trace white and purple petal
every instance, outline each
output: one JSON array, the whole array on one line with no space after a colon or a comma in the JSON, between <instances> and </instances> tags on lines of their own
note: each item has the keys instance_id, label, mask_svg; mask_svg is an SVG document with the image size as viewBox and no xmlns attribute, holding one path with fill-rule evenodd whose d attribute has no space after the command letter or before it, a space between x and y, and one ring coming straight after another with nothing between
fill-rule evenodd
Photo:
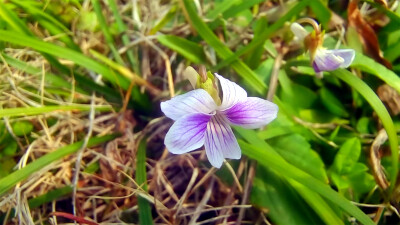
<instances>
[{"instance_id":1,"label":"white and purple petal","mask_svg":"<svg viewBox=\"0 0 400 225\"><path fill-rule=\"evenodd\" d=\"M205 136L207 129L207 125L212 115L205 114L199 113L195 113L184 116L177 120L168 131L164 140L164 143L170 152L176 154L180 154L188 152L199 148L204 145L205 140Z\"/></svg>"},{"instance_id":2,"label":"white and purple petal","mask_svg":"<svg viewBox=\"0 0 400 225\"><path fill-rule=\"evenodd\" d=\"M232 106L238 102L241 101L245 100L247 97L247 93L245 90L235 83L228 80L221 76L216 73L215 74L219 81L220 85L222 89L222 104L218 107L222 110L226 109Z\"/></svg>"},{"instance_id":3,"label":"white and purple petal","mask_svg":"<svg viewBox=\"0 0 400 225\"><path fill-rule=\"evenodd\" d=\"M224 115L220 114L217 114L212 117L207 125L207 129L204 143L207 157L213 167L220 168L223 162L224 158L236 159L240 159L241 155L241 151L237 141L229 124Z\"/></svg>"},{"instance_id":4,"label":"white and purple petal","mask_svg":"<svg viewBox=\"0 0 400 225\"><path fill-rule=\"evenodd\" d=\"M355 53L354 50L350 49L327 50L324 49L318 49L317 51L312 66L313 64L314 71L318 73L324 71L330 71L335 70L339 68L345 68L349 66L352 62L354 58Z\"/></svg>"},{"instance_id":5,"label":"white and purple petal","mask_svg":"<svg viewBox=\"0 0 400 225\"><path fill-rule=\"evenodd\" d=\"M217 106L211 96L203 89L196 89L182 95L178 95L167 101L161 103L161 109L164 114L168 117L174 120L177 120L182 117L189 114L196 113L201 113L208 114L212 113L216 110Z\"/></svg>"},{"instance_id":6,"label":"white and purple petal","mask_svg":"<svg viewBox=\"0 0 400 225\"><path fill-rule=\"evenodd\" d=\"M254 129L262 127L269 123L277 117L278 107L277 105L269 101L260 98L254 97L248 97L245 101L239 102L230 108L221 112L226 116L230 123L249 129Z\"/></svg>"}]
</instances>

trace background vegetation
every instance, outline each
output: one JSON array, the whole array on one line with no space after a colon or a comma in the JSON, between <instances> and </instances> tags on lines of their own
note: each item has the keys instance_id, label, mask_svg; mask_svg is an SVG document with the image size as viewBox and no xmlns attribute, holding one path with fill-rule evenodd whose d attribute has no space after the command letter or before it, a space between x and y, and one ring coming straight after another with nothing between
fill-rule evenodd
<instances>
[{"instance_id":1,"label":"background vegetation","mask_svg":"<svg viewBox=\"0 0 400 225\"><path fill-rule=\"evenodd\" d=\"M38 1L0 0L0 178L0 221L4 224L61 224L75 221L84 224L218 224L393 224L399 222L398 142L400 102L400 30L400 9L398 0L385 1L269 0L131 0L68 0ZM211 167L202 149L183 155L170 155L162 142L172 122L160 113L159 102L190 90L190 85L181 74L186 67L199 65L239 83L251 95L273 100L280 108L278 118L263 130L234 129L244 156L239 160L228 161L220 170ZM325 48L352 48L358 52L350 68L325 73L323 79L317 79L302 46L294 42L288 26L302 16L315 18L326 32Z\"/></svg>"}]
</instances>

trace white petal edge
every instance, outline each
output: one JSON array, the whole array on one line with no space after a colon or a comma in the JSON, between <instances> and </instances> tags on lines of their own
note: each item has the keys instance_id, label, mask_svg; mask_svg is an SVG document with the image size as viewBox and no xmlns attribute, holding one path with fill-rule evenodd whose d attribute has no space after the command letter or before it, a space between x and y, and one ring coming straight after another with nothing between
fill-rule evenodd
<instances>
[{"instance_id":1,"label":"white petal edge","mask_svg":"<svg viewBox=\"0 0 400 225\"><path fill-rule=\"evenodd\" d=\"M203 89L196 89L181 95L176 96L169 100L161 103L161 109L164 114L168 117L174 120L178 120L180 118L186 115L194 113L201 113L208 114L212 113L216 110L217 106L211 96Z\"/></svg>"},{"instance_id":2,"label":"white petal edge","mask_svg":"<svg viewBox=\"0 0 400 225\"><path fill-rule=\"evenodd\" d=\"M197 113L184 116L175 122L165 136L164 143L170 152L176 154L182 154L199 148L204 145L205 140L205 136L207 129L207 125L209 121L212 116L210 115L200 113Z\"/></svg>"},{"instance_id":3,"label":"white petal edge","mask_svg":"<svg viewBox=\"0 0 400 225\"><path fill-rule=\"evenodd\" d=\"M215 74L215 75L218 79L222 89L222 102L220 106L219 105L219 109L223 110L228 108L232 106L238 102L241 101L245 100L247 97L247 92L237 84L226 79L220 75L216 73Z\"/></svg>"},{"instance_id":4,"label":"white petal edge","mask_svg":"<svg viewBox=\"0 0 400 225\"><path fill-rule=\"evenodd\" d=\"M245 101L239 102L230 108L226 110L222 111L231 124L240 126L244 128L251 129L261 128L269 123L277 117L278 110L278 106L271 102L260 98L254 97L248 97Z\"/></svg>"},{"instance_id":5,"label":"white petal edge","mask_svg":"<svg viewBox=\"0 0 400 225\"><path fill-rule=\"evenodd\" d=\"M207 125L207 129L205 137L205 144L204 142L207 157L213 167L220 168L223 162L224 158L236 159L240 159L241 155L241 151L237 141L229 124L224 115L217 114L212 117Z\"/></svg>"},{"instance_id":6,"label":"white petal edge","mask_svg":"<svg viewBox=\"0 0 400 225\"><path fill-rule=\"evenodd\" d=\"M291 30L295 36L298 42L299 41L303 41L305 37L309 34L307 30L302 26L298 23L292 23L290 27Z\"/></svg>"}]
</instances>

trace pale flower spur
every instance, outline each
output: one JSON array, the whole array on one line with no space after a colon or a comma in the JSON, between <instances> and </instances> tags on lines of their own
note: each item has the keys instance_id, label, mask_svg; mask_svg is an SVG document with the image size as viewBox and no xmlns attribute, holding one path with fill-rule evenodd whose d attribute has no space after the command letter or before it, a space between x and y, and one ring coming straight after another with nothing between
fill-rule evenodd
<instances>
[{"instance_id":1,"label":"pale flower spur","mask_svg":"<svg viewBox=\"0 0 400 225\"><path fill-rule=\"evenodd\" d=\"M198 149L204 145L207 157L213 167L220 168L225 158L232 159L241 159L241 151L237 141L231 128L231 125L236 125L244 128L251 129L261 128L269 123L277 117L278 106L270 101L255 97L247 97L247 92L235 83L228 80L217 74L215 74L219 81L222 91L222 100L220 106L217 102L205 89L196 89L181 95L174 97L170 100L161 103L161 109L165 115L175 121L166 135L164 142L168 150L174 154L183 154Z\"/></svg>"},{"instance_id":2,"label":"pale flower spur","mask_svg":"<svg viewBox=\"0 0 400 225\"><path fill-rule=\"evenodd\" d=\"M311 24L315 29L310 33L303 28L299 23L292 23L290 28L294 35L296 40L304 43L304 47L310 52L310 58L311 64L314 70L318 76L322 77L322 71L331 71L335 70L339 68L345 68L349 67L354 59L355 55L355 51L352 49L342 49L328 50L322 46L323 42L324 34L325 33L320 31L320 26L313 20L309 18L303 18L301 21Z\"/></svg>"}]
</instances>

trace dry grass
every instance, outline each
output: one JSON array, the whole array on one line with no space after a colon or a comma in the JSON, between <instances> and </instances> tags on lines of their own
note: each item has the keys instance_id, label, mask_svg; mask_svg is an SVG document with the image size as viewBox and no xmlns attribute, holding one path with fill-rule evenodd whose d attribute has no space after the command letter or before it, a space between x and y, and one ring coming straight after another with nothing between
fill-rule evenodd
<instances>
[{"instance_id":1,"label":"dry grass","mask_svg":"<svg viewBox=\"0 0 400 225\"><path fill-rule=\"evenodd\" d=\"M243 191L239 181L246 175L247 160L243 159L240 163L237 175L230 169L235 181L231 186L224 182L215 174L216 170L207 166L205 153L201 150L178 156L169 154L163 144L163 139L171 124L170 120L162 117L153 119L148 123L136 117L135 111L125 109L118 112L103 113L95 112L63 111L20 118L4 118L5 125L20 120L28 120L35 126L31 138L14 136L21 150L18 155L18 168L22 168L28 163L56 149L88 137L109 134L117 132L121 133L121 137L95 148L84 148L80 153L69 156L38 171L1 198L0 208L10 219L9 224L47 224L50 220L51 224L63 224L71 222L56 212L76 212L77 218L101 224L137 223L137 197L141 196L151 201L154 224L234 224L240 209L249 209L251 205L241 205L241 195ZM132 17L123 18L128 27L137 27L139 31L128 33L131 43L119 49L121 54L130 49L141 52L140 68L142 77L164 91L163 95L154 97L153 104L158 104L159 100L174 96L174 84L183 80L181 73L185 67L184 62L176 62L176 53L165 49L156 42L153 35L147 35L155 20L159 21L169 8L169 4L165 4L161 1L138 0L119 4L121 12L132 11ZM1 108L11 108L29 106L35 107L47 104L64 105L76 103L90 105L110 105L104 98L91 95L85 95L66 89L66 96L50 91L52 86L44 81L45 73L52 70L45 59L39 53L26 49L6 49L6 53L37 68L42 68L42 74L31 75L2 63L0 69ZM90 32L77 29L76 19L72 23L72 36L85 54L89 55L89 49L94 49L105 55L109 55L109 50L100 32ZM147 164L148 194L135 181L135 157L138 143L144 136L148 136L148 153ZM74 176L77 176L75 193L34 209L29 209L28 200L62 187L74 185ZM185 36L191 33L190 26L176 22L174 28L162 32ZM38 26L30 24L33 31L48 41L53 41L59 38L50 36ZM88 74L95 80L102 84L101 76L83 70L80 72ZM86 168L96 164L100 168L93 173L84 172ZM92 11L90 1L84 1L82 11ZM103 13L113 23L113 15L106 8ZM265 219L261 213L254 215L259 224ZM250 221L243 220L242 224L253 224L256 220ZM64 65L71 66L72 62L61 60ZM128 96L121 91L121 99ZM15 208L15 218L10 212ZM68 81L74 84L74 80L70 77ZM138 129L147 123L142 130ZM74 165L78 162L77 171ZM171 63L175 69L171 71ZM172 80L173 73L176 80Z\"/></svg>"}]
</instances>

